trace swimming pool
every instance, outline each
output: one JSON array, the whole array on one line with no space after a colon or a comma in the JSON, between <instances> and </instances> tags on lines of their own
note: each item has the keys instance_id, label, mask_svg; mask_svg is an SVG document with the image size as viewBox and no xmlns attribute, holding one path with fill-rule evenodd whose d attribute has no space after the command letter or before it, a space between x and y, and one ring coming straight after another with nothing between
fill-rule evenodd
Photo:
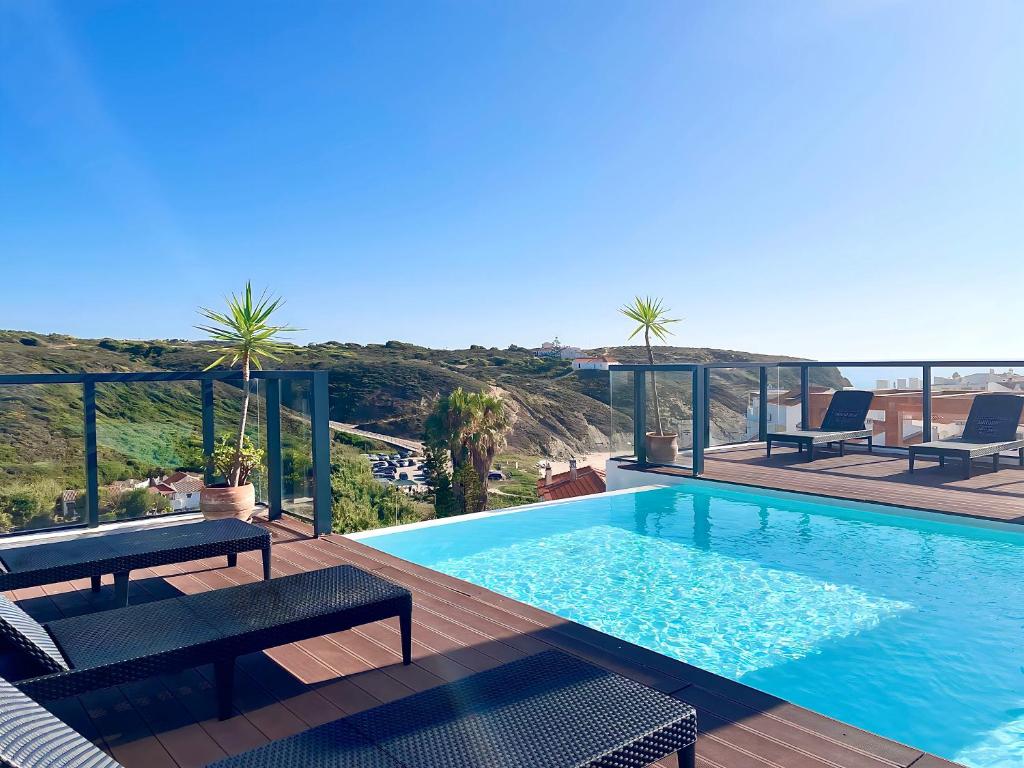
<instances>
[{"instance_id":1,"label":"swimming pool","mask_svg":"<svg viewBox=\"0 0 1024 768\"><path fill-rule=\"evenodd\" d=\"M977 768L1024 766L1024 533L1008 525L963 523L943 516L693 480L681 486L599 496L445 521L439 525L357 535L364 543L394 555L465 580L754 687L857 726Z\"/></svg>"}]
</instances>

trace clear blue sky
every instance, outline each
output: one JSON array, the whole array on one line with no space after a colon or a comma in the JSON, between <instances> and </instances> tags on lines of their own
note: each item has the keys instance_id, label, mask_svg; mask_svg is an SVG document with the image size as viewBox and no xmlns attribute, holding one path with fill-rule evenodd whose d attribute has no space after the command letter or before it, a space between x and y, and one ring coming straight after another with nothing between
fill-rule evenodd
<instances>
[{"instance_id":1,"label":"clear blue sky","mask_svg":"<svg viewBox=\"0 0 1024 768\"><path fill-rule=\"evenodd\" d=\"M819 0L783 2L338 2L131 2L0 0L0 327L116 337L194 337L195 305L214 303L249 278L286 296L286 320L306 328L302 341L399 339L434 346L536 344L555 335L582 346L622 343L629 325L615 310L636 292L663 296L679 317L678 343L826 357L1021 356L1024 285L1024 2Z\"/></svg>"}]
</instances>

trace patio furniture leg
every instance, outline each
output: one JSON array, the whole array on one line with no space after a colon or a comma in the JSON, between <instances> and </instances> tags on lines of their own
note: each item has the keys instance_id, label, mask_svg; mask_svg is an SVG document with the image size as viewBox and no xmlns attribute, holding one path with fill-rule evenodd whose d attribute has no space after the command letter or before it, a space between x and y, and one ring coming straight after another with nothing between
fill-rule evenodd
<instances>
[{"instance_id":1,"label":"patio furniture leg","mask_svg":"<svg viewBox=\"0 0 1024 768\"><path fill-rule=\"evenodd\" d=\"M99 592L101 589L101 575L92 575L91 578L91 591L95 593Z\"/></svg>"},{"instance_id":2,"label":"patio furniture leg","mask_svg":"<svg viewBox=\"0 0 1024 768\"><path fill-rule=\"evenodd\" d=\"M840 457L846 456L845 455L845 441L839 441L839 453Z\"/></svg>"},{"instance_id":3,"label":"patio furniture leg","mask_svg":"<svg viewBox=\"0 0 1024 768\"><path fill-rule=\"evenodd\" d=\"M804 444L802 443L798 443L798 453L802 454L804 451Z\"/></svg>"},{"instance_id":4,"label":"patio furniture leg","mask_svg":"<svg viewBox=\"0 0 1024 768\"><path fill-rule=\"evenodd\" d=\"M232 716L233 708L233 687L235 671L235 658L215 662L214 666L215 676L215 685L217 690L218 716L220 720L227 720Z\"/></svg>"},{"instance_id":5,"label":"patio furniture leg","mask_svg":"<svg viewBox=\"0 0 1024 768\"><path fill-rule=\"evenodd\" d=\"M129 571L119 572L114 574L115 603L118 607L126 607L128 603Z\"/></svg>"},{"instance_id":6,"label":"patio furniture leg","mask_svg":"<svg viewBox=\"0 0 1024 768\"><path fill-rule=\"evenodd\" d=\"M694 743L680 751L677 754L679 768L695 768L696 764L696 744Z\"/></svg>"},{"instance_id":7,"label":"patio furniture leg","mask_svg":"<svg viewBox=\"0 0 1024 768\"><path fill-rule=\"evenodd\" d=\"M868 452L870 455L873 451L873 437L868 437L867 440Z\"/></svg>"},{"instance_id":8,"label":"patio furniture leg","mask_svg":"<svg viewBox=\"0 0 1024 768\"><path fill-rule=\"evenodd\" d=\"M939 464L940 468L944 468L945 466L945 455L940 455L939 458Z\"/></svg>"},{"instance_id":9,"label":"patio furniture leg","mask_svg":"<svg viewBox=\"0 0 1024 768\"><path fill-rule=\"evenodd\" d=\"M1024 467L1024 448L1020 448L1022 449L1019 449L1019 462L1020 466Z\"/></svg>"},{"instance_id":10,"label":"patio furniture leg","mask_svg":"<svg viewBox=\"0 0 1024 768\"><path fill-rule=\"evenodd\" d=\"M263 574L263 580L270 580L271 576L271 550L269 545L262 550Z\"/></svg>"},{"instance_id":11,"label":"patio furniture leg","mask_svg":"<svg viewBox=\"0 0 1024 768\"><path fill-rule=\"evenodd\" d=\"M227 555L227 567L231 568L237 566L238 557L238 553L231 553Z\"/></svg>"},{"instance_id":12,"label":"patio furniture leg","mask_svg":"<svg viewBox=\"0 0 1024 768\"><path fill-rule=\"evenodd\" d=\"M963 458L964 470L964 479L970 479L972 474L971 459L969 455L968 455Z\"/></svg>"},{"instance_id":13,"label":"patio furniture leg","mask_svg":"<svg viewBox=\"0 0 1024 768\"><path fill-rule=\"evenodd\" d=\"M771 456L772 446L772 442L771 438L766 438L766 456L769 457ZM1022 462L1024 462L1024 451L1022 451Z\"/></svg>"},{"instance_id":14,"label":"patio furniture leg","mask_svg":"<svg viewBox=\"0 0 1024 768\"><path fill-rule=\"evenodd\" d=\"M410 602L409 607L400 614L400 629L403 661L403 665L409 665L411 662L411 644L412 640L411 636L412 626L412 607Z\"/></svg>"},{"instance_id":15,"label":"patio furniture leg","mask_svg":"<svg viewBox=\"0 0 1024 768\"><path fill-rule=\"evenodd\" d=\"M1000 459L1000 455L997 451L997 453L993 454L993 472L998 472L999 468Z\"/></svg>"},{"instance_id":16,"label":"patio furniture leg","mask_svg":"<svg viewBox=\"0 0 1024 768\"><path fill-rule=\"evenodd\" d=\"M915 467L915 454L912 448L908 453L909 465L909 472L913 474Z\"/></svg>"},{"instance_id":17,"label":"patio furniture leg","mask_svg":"<svg viewBox=\"0 0 1024 768\"><path fill-rule=\"evenodd\" d=\"M814 455L814 446L812 442L807 445L807 461L813 461Z\"/></svg>"}]
</instances>

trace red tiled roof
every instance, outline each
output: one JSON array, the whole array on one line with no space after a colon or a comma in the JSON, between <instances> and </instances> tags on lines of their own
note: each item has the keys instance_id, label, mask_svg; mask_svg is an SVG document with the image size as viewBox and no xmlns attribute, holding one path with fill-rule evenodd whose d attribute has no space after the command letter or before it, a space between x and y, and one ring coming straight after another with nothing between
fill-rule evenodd
<instances>
[{"instance_id":1,"label":"red tiled roof","mask_svg":"<svg viewBox=\"0 0 1024 768\"><path fill-rule=\"evenodd\" d=\"M577 477L574 481L570 479L570 471L553 475L550 483L546 484L543 478L537 480L538 494L543 501L570 498L606 492L605 473L590 466L585 466L577 469Z\"/></svg>"}]
</instances>

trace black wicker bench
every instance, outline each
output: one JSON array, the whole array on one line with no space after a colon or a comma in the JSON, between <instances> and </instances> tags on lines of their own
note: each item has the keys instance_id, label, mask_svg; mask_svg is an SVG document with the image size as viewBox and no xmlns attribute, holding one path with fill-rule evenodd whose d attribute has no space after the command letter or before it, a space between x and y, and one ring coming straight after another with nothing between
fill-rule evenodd
<instances>
[{"instance_id":1,"label":"black wicker bench","mask_svg":"<svg viewBox=\"0 0 1024 768\"><path fill-rule=\"evenodd\" d=\"M89 577L94 592L99 592L102 574L114 574L115 605L127 606L129 577L131 570L226 555L229 568L236 565L238 552L262 550L264 579L270 579L271 537L266 529L234 519L226 519L163 526L141 530L78 536L72 539L0 549L0 591L4 591Z\"/></svg>"},{"instance_id":2,"label":"black wicker bench","mask_svg":"<svg viewBox=\"0 0 1024 768\"><path fill-rule=\"evenodd\" d=\"M557 651L549 651L338 720L213 764L210 768L530 768L636 768L678 752L681 768L694 768L697 714L691 706L613 673ZM0 680L0 761L10 768L119 768L118 764L56 718Z\"/></svg>"},{"instance_id":3,"label":"black wicker bench","mask_svg":"<svg viewBox=\"0 0 1024 768\"><path fill-rule=\"evenodd\" d=\"M39 624L8 599L0 597L0 641L25 671L11 682L37 701L54 700L97 689L210 663L214 665L220 718L231 716L235 659L242 655L392 617L400 618L403 663L411 663L411 595L407 590L349 564L260 582L141 604Z\"/></svg>"}]
</instances>

